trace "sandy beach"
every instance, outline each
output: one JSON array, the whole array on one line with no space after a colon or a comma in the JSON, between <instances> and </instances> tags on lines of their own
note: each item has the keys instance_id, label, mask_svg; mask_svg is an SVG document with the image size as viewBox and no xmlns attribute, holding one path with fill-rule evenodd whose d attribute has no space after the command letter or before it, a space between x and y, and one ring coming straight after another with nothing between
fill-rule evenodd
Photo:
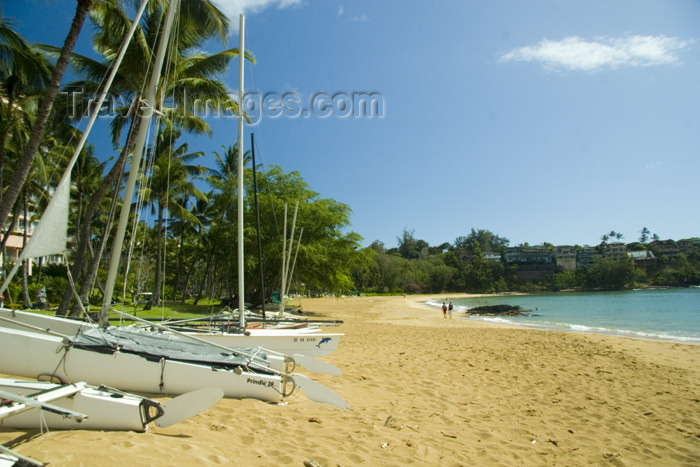
<instances>
[{"instance_id":1,"label":"sandy beach","mask_svg":"<svg viewBox=\"0 0 700 467\"><path fill-rule=\"evenodd\" d=\"M253 400L224 400L200 415L162 430L152 425L147 433L70 431L29 432L0 428L0 442L19 453L56 466L165 465L318 465L323 466L400 465L700 465L700 346L593 335L505 327L457 319L443 319L442 312L421 305L430 296L302 299L303 311L314 318L344 320L344 324L326 330L345 333L337 350L323 359L342 368L342 377L306 373L344 397L352 407L346 411L310 401L296 392L280 406Z\"/></svg>"}]
</instances>

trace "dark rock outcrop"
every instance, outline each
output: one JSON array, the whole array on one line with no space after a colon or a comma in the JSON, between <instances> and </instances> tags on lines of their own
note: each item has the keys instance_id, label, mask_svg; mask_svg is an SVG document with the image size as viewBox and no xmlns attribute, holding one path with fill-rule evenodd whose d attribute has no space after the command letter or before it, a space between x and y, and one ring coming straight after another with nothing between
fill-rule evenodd
<instances>
[{"instance_id":1,"label":"dark rock outcrop","mask_svg":"<svg viewBox=\"0 0 700 467\"><path fill-rule=\"evenodd\" d=\"M490 305L475 307L468 310L467 314L494 316L502 315L511 316L523 315L531 310L515 306L502 304L500 305Z\"/></svg>"}]
</instances>

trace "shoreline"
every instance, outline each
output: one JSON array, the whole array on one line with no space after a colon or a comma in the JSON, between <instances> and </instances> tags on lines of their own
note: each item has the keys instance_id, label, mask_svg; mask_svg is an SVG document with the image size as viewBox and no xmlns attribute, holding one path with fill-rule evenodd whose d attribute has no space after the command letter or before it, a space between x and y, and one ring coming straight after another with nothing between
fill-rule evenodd
<instances>
[{"instance_id":1,"label":"shoreline","mask_svg":"<svg viewBox=\"0 0 700 467\"><path fill-rule=\"evenodd\" d=\"M506 315L471 315L460 310L458 316L462 319L474 322L486 322L494 325L513 326L520 328L527 329L582 334L586 334L655 341L677 343L700 346L700 341L697 337L678 335L668 335L669 332L674 333L679 331L643 330L626 327L606 327L599 325L583 324L572 321L562 321L558 326L547 322L536 321L530 322L519 322ZM493 294L464 294L453 298L460 299L484 298L518 296L535 296L539 294L525 293L495 293ZM442 301L450 300L454 297L445 298L432 295L427 301L435 302L435 306L426 303L427 308L433 310L437 309L437 304ZM666 287L655 289L638 289L641 290L667 290L672 288ZM548 296L557 296L558 293L547 293ZM690 289L694 287L685 287L684 289Z\"/></svg>"},{"instance_id":2,"label":"shoreline","mask_svg":"<svg viewBox=\"0 0 700 467\"><path fill-rule=\"evenodd\" d=\"M403 297L361 297L301 299L304 314L312 318L339 319L344 323L324 330L344 333L337 350L323 359L343 369L343 376L306 374L346 399L351 407L347 412L311 401L296 393L279 406L248 399L225 399L199 416L167 428L150 427L147 433L119 432L53 431L48 434L0 428L0 442L21 454L56 465L165 465L182 464L301 465L312 460L324 467L340 465L512 465L517 464L558 465L698 465L700 461L700 346L686 344L600 335L539 330L459 319L445 320L441 311L422 304L427 299L445 296L435 294Z\"/></svg>"}]
</instances>

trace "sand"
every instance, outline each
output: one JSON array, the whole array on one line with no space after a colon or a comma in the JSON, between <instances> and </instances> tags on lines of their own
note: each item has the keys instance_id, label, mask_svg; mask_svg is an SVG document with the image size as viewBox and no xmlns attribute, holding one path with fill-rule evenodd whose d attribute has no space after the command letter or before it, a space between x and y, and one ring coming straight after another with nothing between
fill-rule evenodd
<instances>
[{"instance_id":1,"label":"sand","mask_svg":"<svg viewBox=\"0 0 700 467\"><path fill-rule=\"evenodd\" d=\"M343 369L342 377L308 374L345 398L352 407L347 411L309 401L301 394L293 394L284 405L272 405L253 400L224 400L198 416L162 430L152 425L147 433L121 432L52 431L48 434L0 429L0 442L24 455L58 466L147 465L318 465L322 466L387 465L700 465L700 346L583 334L540 331L443 318L441 312L421 305L429 296L302 300L303 311L316 318L345 320L342 325L327 330L346 334L335 352L323 359Z\"/></svg>"}]
</instances>

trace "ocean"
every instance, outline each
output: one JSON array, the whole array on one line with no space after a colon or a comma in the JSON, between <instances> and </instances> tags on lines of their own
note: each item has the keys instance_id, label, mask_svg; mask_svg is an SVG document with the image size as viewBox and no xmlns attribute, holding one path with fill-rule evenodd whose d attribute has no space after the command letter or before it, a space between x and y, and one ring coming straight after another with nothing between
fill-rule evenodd
<instances>
[{"instance_id":1,"label":"ocean","mask_svg":"<svg viewBox=\"0 0 700 467\"><path fill-rule=\"evenodd\" d=\"M575 332L581 332L673 341L700 345L700 287L681 289L648 289L627 291L513 295L452 300L455 310L454 318L504 323L540 329ZM518 305L531 311L522 316L486 317L465 317L464 312L472 307L495 304ZM441 307L443 301L426 302L437 309Z\"/></svg>"}]
</instances>

